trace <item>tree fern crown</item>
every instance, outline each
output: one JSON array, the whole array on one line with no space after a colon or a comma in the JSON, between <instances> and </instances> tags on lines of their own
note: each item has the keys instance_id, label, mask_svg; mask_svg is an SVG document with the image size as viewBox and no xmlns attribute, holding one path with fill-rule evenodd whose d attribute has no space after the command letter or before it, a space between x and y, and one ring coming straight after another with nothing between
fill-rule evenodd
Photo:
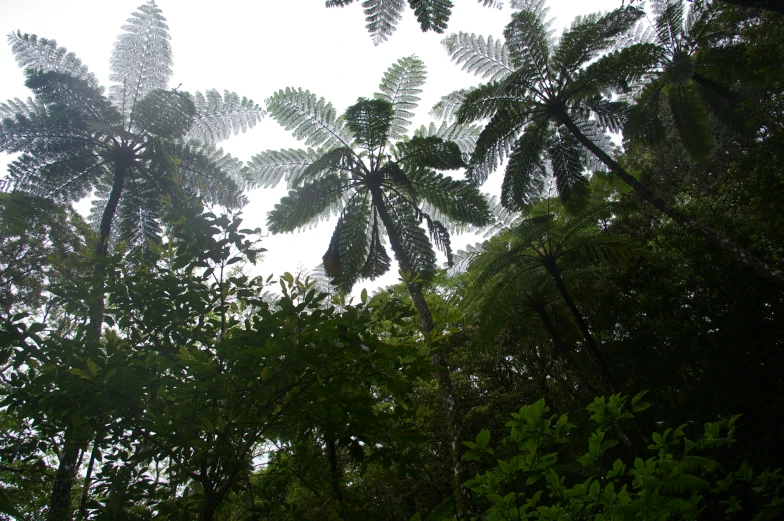
<instances>
[{"instance_id":1,"label":"tree fern crown","mask_svg":"<svg viewBox=\"0 0 784 521\"><path fill-rule=\"evenodd\" d=\"M279 91L266 101L271 116L296 137L315 149L268 151L256 155L248 166L249 176L260 185L273 186L285 178L290 190L268 215L267 223L273 233L289 232L312 225L322 219L337 214L338 220L323 262L325 271L339 287L349 290L359 278L374 278L388 271L392 262L384 241L386 237L402 270L426 276L434 272L436 259L433 244L451 258L449 230L464 224L484 225L488 218L487 202L475 187L464 181L455 180L438 172L463 168L478 133L478 127L453 124L424 127L408 139L405 134L418 102L425 75L425 65L414 56L399 60L386 71L374 99L360 98L339 117L331 104L309 91L289 88Z\"/></svg>"},{"instance_id":2,"label":"tree fern crown","mask_svg":"<svg viewBox=\"0 0 784 521\"><path fill-rule=\"evenodd\" d=\"M19 32L9 35L9 44L20 66L26 70L27 84L35 96L27 101L13 100L0 105L0 150L22 154L10 164L7 187L61 200L77 200L94 193L96 198L91 219L101 226L102 237L110 234L115 213L118 217L118 238L136 244L146 244L147 240L158 238L161 195L177 184L211 202L231 207L243 204L240 188L246 174L238 162L213 145L218 142L254 126L264 114L264 110L250 100L228 91L221 95L213 90L193 96L186 92L168 88L172 63L169 31L160 9L152 1L141 6L128 20L115 44L110 63L112 85L107 96L97 79L75 55L51 40Z\"/></svg>"}]
</instances>

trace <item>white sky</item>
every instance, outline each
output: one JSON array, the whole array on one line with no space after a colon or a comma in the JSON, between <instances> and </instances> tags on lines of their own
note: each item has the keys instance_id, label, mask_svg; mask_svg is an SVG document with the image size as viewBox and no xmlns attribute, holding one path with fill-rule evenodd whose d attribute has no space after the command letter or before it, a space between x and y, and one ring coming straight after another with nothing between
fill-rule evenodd
<instances>
[{"instance_id":1,"label":"white sky","mask_svg":"<svg viewBox=\"0 0 784 521\"><path fill-rule=\"evenodd\" d=\"M412 11L407 9L397 30L388 41L375 48L366 30L360 0L345 8L324 8L324 0L259 0L245 1L157 0L169 26L174 57L172 84L190 92L212 88L232 90L261 104L274 92L287 86L307 89L333 103L339 115L360 96L372 97L386 68L400 58L416 54L427 66L428 78L412 129L430 122L428 112L441 95L479 83L482 79L465 73L451 63L440 42L447 33L462 31L500 38L512 11L484 8L475 0L454 0L453 14L445 34L421 33ZM143 0L0 0L0 33L7 35L18 30L54 40L75 53L108 88L109 58L122 25ZM266 237L261 244L268 250L257 270L262 275L315 268L326 250L334 227L334 220L299 233ZM221 143L224 149L244 161L264 149L304 148L271 118L266 118L251 131ZM551 13L559 27L567 26L576 15L620 7L622 0L551 0ZM0 99L26 98L31 94L24 86L24 77L8 46L0 49ZM286 191L283 183L275 190L255 190L249 194L250 202L243 214L247 228L265 227L266 214ZM361 281L355 288L355 293L396 282L398 270L394 266L390 273L375 281ZM491 195L499 195L501 175L499 171L481 188ZM464 236L452 237L454 251L476 241L476 237ZM0 153L0 165L10 158Z\"/></svg>"}]
</instances>

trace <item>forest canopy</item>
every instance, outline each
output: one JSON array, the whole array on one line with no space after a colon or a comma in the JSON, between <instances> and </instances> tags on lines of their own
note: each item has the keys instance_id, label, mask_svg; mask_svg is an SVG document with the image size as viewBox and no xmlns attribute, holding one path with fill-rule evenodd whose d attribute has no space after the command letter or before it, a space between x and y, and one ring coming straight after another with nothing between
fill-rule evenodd
<instances>
[{"instance_id":1,"label":"forest canopy","mask_svg":"<svg viewBox=\"0 0 784 521\"><path fill-rule=\"evenodd\" d=\"M340 108L307 88L281 84L259 104L232 91L174 89L170 32L161 7L151 0L132 13L114 44L107 87L73 52L42 36L15 31L8 40L32 97L0 103L0 151L13 155L0 194L0 520L431 520L770 520L784 518L784 216L784 20L779 4L758 0L621 2L608 12L579 16L560 34L553 30L545 0L512 0L502 7L508 18L503 34L448 33L453 2L445 0L326 1L326 7L363 9L372 41L383 44L409 9L422 30L443 33L443 50L455 65L477 76L475 86L443 93L428 125L413 126L431 70L415 55L389 63L375 92L357 90L355 103ZM312 226L331 229L322 264L260 277L272 234L300 231L304 247ZM268 149L263 142L252 157L232 157L218 145L269 119L302 143L302 148ZM250 193L284 184L287 191L261 223L241 216ZM397 270L399 282L368 293L360 284ZM503 178L499 193L483 191L495 172ZM454 237L474 233L476 244L456 248Z\"/></svg>"}]
</instances>

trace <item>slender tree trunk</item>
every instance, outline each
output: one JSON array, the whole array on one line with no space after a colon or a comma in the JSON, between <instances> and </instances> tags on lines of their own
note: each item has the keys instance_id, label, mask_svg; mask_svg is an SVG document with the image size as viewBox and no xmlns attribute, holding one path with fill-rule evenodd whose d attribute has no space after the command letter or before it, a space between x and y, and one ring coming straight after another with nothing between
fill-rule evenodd
<instances>
[{"instance_id":1,"label":"slender tree trunk","mask_svg":"<svg viewBox=\"0 0 784 521\"><path fill-rule=\"evenodd\" d=\"M729 238L681 212L654 193L646 186L631 175L595 143L586 137L565 111L562 109L554 114L555 118L570 130L577 139L625 183L631 187L640 197L669 217L692 232L707 239L729 253L738 261L780 287L784 287L784 272L772 267L751 254Z\"/></svg>"},{"instance_id":2,"label":"slender tree trunk","mask_svg":"<svg viewBox=\"0 0 784 521\"><path fill-rule=\"evenodd\" d=\"M574 371L580 379L588 392L592 394L596 392L594 387L586 376L580 364L575 361L572 355L572 352L566 344L556 328L546 310L544 304L532 303L532 307L540 318L545 328L551 336L557 352L563 358L570 370Z\"/></svg>"},{"instance_id":3,"label":"slender tree trunk","mask_svg":"<svg viewBox=\"0 0 784 521\"><path fill-rule=\"evenodd\" d=\"M342 496L339 485L340 481L340 471L338 466L337 457L336 443L334 439L329 436L326 440L326 450L330 471L330 480L334 499L338 502L338 504L342 503Z\"/></svg>"},{"instance_id":4,"label":"slender tree trunk","mask_svg":"<svg viewBox=\"0 0 784 521\"><path fill-rule=\"evenodd\" d=\"M93 469L95 461L99 452L98 446L101 440L102 436L100 433L96 433L95 438L88 465L84 482L82 495L79 508L78 519L82 520L86 518L86 506L90 488Z\"/></svg>"},{"instance_id":5,"label":"slender tree trunk","mask_svg":"<svg viewBox=\"0 0 784 521\"><path fill-rule=\"evenodd\" d=\"M458 516L465 516L472 508L470 490L462 484L471 478L468 466L463 458L465 447L462 443L464 439L462 433L462 417L458 408L457 398L455 393L447 363L443 354L439 352L432 355L432 361L437 369L435 374L442 393L442 401L451 443L456 491L456 508ZM409 273L413 272L411 263L395 231L394 224L384 205L383 197L379 189L371 189L374 204L378 211L379 216L387 231L390 245L402 271ZM428 336L434 329L434 324L431 313L419 284L415 282L406 282L407 288L420 318L424 334Z\"/></svg>"},{"instance_id":6,"label":"slender tree trunk","mask_svg":"<svg viewBox=\"0 0 784 521\"><path fill-rule=\"evenodd\" d=\"M554 260L550 260L543 263L546 269L553 279L559 292L569 308L582 334L586 344L594 359L600 367L604 380L615 395L621 393L621 389L605 361L589 330L587 325L566 287L559 270Z\"/></svg>"},{"instance_id":7,"label":"slender tree trunk","mask_svg":"<svg viewBox=\"0 0 784 521\"><path fill-rule=\"evenodd\" d=\"M115 169L112 189L102 216L99 232L99 239L95 249L96 261L93 274L93 286L91 290L85 339L87 351L97 350L101 338L105 304L104 299L105 277L107 268L105 258L108 251L108 239L123 188L126 174L130 164L127 158L119 157L115 159ZM72 487L79 470L79 456L90 441L79 434L79 428L68 426L64 434L64 445L53 485L47 521L66 521L72 519L73 512L71 502Z\"/></svg>"}]
</instances>

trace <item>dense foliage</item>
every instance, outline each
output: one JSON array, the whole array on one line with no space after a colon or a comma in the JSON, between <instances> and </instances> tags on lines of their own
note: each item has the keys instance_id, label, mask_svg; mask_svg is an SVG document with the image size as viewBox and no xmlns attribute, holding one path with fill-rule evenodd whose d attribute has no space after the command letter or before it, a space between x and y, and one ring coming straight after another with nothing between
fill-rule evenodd
<instances>
[{"instance_id":1,"label":"dense foliage","mask_svg":"<svg viewBox=\"0 0 784 521\"><path fill-rule=\"evenodd\" d=\"M118 75L108 97L83 65L53 41L17 33L10 40L36 98L0 104L0 148L17 152L0 203L0 519L41 520L544 520L770 520L784 518L784 299L780 282L784 265L784 17L764 1L659 1L577 19L559 39L550 32L543 1L515 1L504 40L460 33L443 40L452 60L490 82L445 96L433 113L446 120L405 135L426 74L421 60L404 57L388 69L374 98L361 98L342 115L312 92L289 88L270 95L265 110L231 93L194 95L168 88L168 37L160 10L151 1L135 14L115 53L115 74L136 74L145 91L124 97L129 79ZM290 191L267 217L269 232L289 232L338 215L320 277L286 273L262 279L253 275L265 252L261 229L242 226L240 181L269 188L284 178ZM263 151L245 164L226 157L211 144L253 124L266 112L311 148ZM444 31L451 2L410 2L425 29ZM356 282L391 270L393 257L401 269L401 282L374 294L349 295ZM98 194L97 232L66 204L92 190ZM501 197L487 201L477 187L497 167L505 170ZM161 57L148 77L133 61L135 41ZM452 253L450 235L470 227L485 240ZM365 9L405 9L404 2L363 2ZM439 270L436 249L448 258Z\"/></svg>"}]
</instances>

